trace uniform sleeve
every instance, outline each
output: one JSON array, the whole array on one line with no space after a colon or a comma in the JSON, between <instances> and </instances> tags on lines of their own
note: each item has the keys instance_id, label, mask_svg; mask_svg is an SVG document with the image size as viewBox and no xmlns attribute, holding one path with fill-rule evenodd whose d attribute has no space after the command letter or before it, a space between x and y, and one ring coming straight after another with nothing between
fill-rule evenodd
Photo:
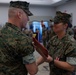
<instances>
[{"instance_id":1,"label":"uniform sleeve","mask_svg":"<svg viewBox=\"0 0 76 75\"><path fill-rule=\"evenodd\" d=\"M67 62L72 65L76 65L76 43L74 41L70 41L65 43L67 44L65 53L66 57L66 62Z\"/></svg>"},{"instance_id":2,"label":"uniform sleeve","mask_svg":"<svg viewBox=\"0 0 76 75\"><path fill-rule=\"evenodd\" d=\"M19 53L22 57L27 56L33 53L34 51L33 45L32 42L32 38L29 37L23 34L20 34L19 38L17 39L19 39L16 46L17 46L17 49Z\"/></svg>"},{"instance_id":3,"label":"uniform sleeve","mask_svg":"<svg viewBox=\"0 0 76 75\"><path fill-rule=\"evenodd\" d=\"M76 57L67 57L67 62L72 65L76 65Z\"/></svg>"},{"instance_id":4,"label":"uniform sleeve","mask_svg":"<svg viewBox=\"0 0 76 75\"><path fill-rule=\"evenodd\" d=\"M66 46L65 55L70 56L74 55L75 54L76 56L76 44L75 43L71 41L72 42L66 42Z\"/></svg>"},{"instance_id":5,"label":"uniform sleeve","mask_svg":"<svg viewBox=\"0 0 76 75\"><path fill-rule=\"evenodd\" d=\"M29 54L31 55L24 56L23 59L23 64L29 64L35 62L35 58L33 54Z\"/></svg>"},{"instance_id":6,"label":"uniform sleeve","mask_svg":"<svg viewBox=\"0 0 76 75\"><path fill-rule=\"evenodd\" d=\"M76 49L72 51L67 55L66 60L69 64L74 65L76 65Z\"/></svg>"},{"instance_id":7,"label":"uniform sleeve","mask_svg":"<svg viewBox=\"0 0 76 75\"><path fill-rule=\"evenodd\" d=\"M67 62L72 65L76 65L76 48L74 43L69 43L67 49L65 53L66 57L66 62Z\"/></svg>"}]
</instances>

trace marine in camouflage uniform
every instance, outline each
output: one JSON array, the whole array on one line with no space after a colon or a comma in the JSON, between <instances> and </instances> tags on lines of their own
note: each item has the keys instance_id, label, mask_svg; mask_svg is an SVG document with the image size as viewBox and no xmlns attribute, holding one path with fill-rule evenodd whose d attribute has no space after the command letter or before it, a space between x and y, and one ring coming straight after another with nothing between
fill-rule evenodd
<instances>
[{"instance_id":1,"label":"marine in camouflage uniform","mask_svg":"<svg viewBox=\"0 0 76 75\"><path fill-rule=\"evenodd\" d=\"M56 32L54 32L52 27L54 26L51 26L51 28L48 32L49 39L50 39L57 34L54 33Z\"/></svg>"},{"instance_id":2,"label":"marine in camouflage uniform","mask_svg":"<svg viewBox=\"0 0 76 75\"><path fill-rule=\"evenodd\" d=\"M42 39L44 47L46 47L47 37L47 30L45 26L45 24L42 29Z\"/></svg>"},{"instance_id":3,"label":"marine in camouflage uniform","mask_svg":"<svg viewBox=\"0 0 76 75\"><path fill-rule=\"evenodd\" d=\"M46 46L48 49L47 43L48 45L48 42L52 37L56 35L54 31L53 30L52 25L50 30L47 30L47 42Z\"/></svg>"},{"instance_id":4,"label":"marine in camouflage uniform","mask_svg":"<svg viewBox=\"0 0 76 75\"><path fill-rule=\"evenodd\" d=\"M35 60L33 55L32 57L33 50L34 52L32 44L32 39L31 39L26 35L21 32L18 27L15 26L9 23L6 23L5 27L1 30L0 37L0 75L26 75L25 72L26 74L26 69L24 65L25 62L28 63L34 62Z\"/></svg>"},{"instance_id":5,"label":"marine in camouflage uniform","mask_svg":"<svg viewBox=\"0 0 76 75\"><path fill-rule=\"evenodd\" d=\"M59 39L57 35L53 37L51 37L53 38L49 40L48 45L49 55L53 57L53 59L55 59L59 61L66 62L72 65L76 65L76 42L73 40L71 40L70 35L66 33L64 37L60 39ZM70 71L63 69L57 67L54 63L50 62L49 64L50 68L50 75L72 75L72 73ZM59 13L55 18L54 22L55 24L62 23L67 23L67 21L65 21L67 17L65 17L65 14L63 17L63 13L60 12L60 16Z\"/></svg>"},{"instance_id":6,"label":"marine in camouflage uniform","mask_svg":"<svg viewBox=\"0 0 76 75\"><path fill-rule=\"evenodd\" d=\"M69 63L70 63L68 59L67 61L68 58L72 57L76 58L76 49L74 41L70 40L70 36L67 34L66 33L65 37L63 37L60 41L57 36L54 36L51 40L50 39L48 43L49 47L48 50L49 48L49 53L55 60L57 58L61 61L65 61ZM50 75L71 75L70 72L56 67L55 65L50 63L49 66L50 64ZM71 61L71 64L74 65L75 64L76 66L76 62L75 62ZM76 59L74 60L76 61Z\"/></svg>"},{"instance_id":7,"label":"marine in camouflage uniform","mask_svg":"<svg viewBox=\"0 0 76 75\"><path fill-rule=\"evenodd\" d=\"M74 40L71 40L70 36L71 35L67 34L66 29L67 29L70 15L66 13L58 12L57 11L55 18L54 19L54 23L53 30L56 34L56 35L52 37L49 41L47 47L48 45L47 50L48 48L48 54L49 52L47 59L45 60L44 57L40 57L37 61L38 66L39 65L45 61L50 62L49 63L50 71L50 75L72 75L76 69L75 67L76 63L76 44Z\"/></svg>"},{"instance_id":8,"label":"marine in camouflage uniform","mask_svg":"<svg viewBox=\"0 0 76 75\"><path fill-rule=\"evenodd\" d=\"M27 75L27 72L28 74L26 67L27 69L26 65L29 64L27 65L31 64L30 65L35 62L35 58L33 54L34 50L32 43L32 39L22 32L21 30L17 25L13 24L9 21L5 24L5 25L0 31L0 75ZM28 11L28 3L26 2L18 1L14 1L16 2L11 1L10 4L11 8L12 6L18 8L16 9L20 8L25 10L27 8ZM27 6L26 8L22 8L25 7L26 4ZM31 15L29 11L28 15ZM23 16L20 20L20 22L22 18L23 18ZM35 68L36 63L35 66L34 64L33 64ZM19 17L18 14L17 16ZM10 20L12 21L11 18ZM20 12L19 10L18 12ZM17 19L19 18L15 18ZM17 20L15 20L17 21L19 20Z\"/></svg>"},{"instance_id":9,"label":"marine in camouflage uniform","mask_svg":"<svg viewBox=\"0 0 76 75\"><path fill-rule=\"evenodd\" d=\"M50 39L54 36L56 35L54 31L53 30L53 24L54 26L53 21L54 20L50 19L51 25L50 23L50 28L48 32L48 38L49 36L48 40L49 42L49 38Z\"/></svg>"},{"instance_id":10,"label":"marine in camouflage uniform","mask_svg":"<svg viewBox=\"0 0 76 75\"><path fill-rule=\"evenodd\" d=\"M42 36L43 42L44 47L46 47L47 39L47 31L43 32Z\"/></svg>"}]
</instances>

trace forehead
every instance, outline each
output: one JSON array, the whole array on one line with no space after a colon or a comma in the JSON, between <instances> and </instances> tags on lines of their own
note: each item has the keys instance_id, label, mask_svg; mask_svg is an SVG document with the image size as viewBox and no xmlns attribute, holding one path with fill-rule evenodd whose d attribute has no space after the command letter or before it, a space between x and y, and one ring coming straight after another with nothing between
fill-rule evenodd
<instances>
[{"instance_id":1,"label":"forehead","mask_svg":"<svg viewBox=\"0 0 76 75\"><path fill-rule=\"evenodd\" d=\"M58 24L54 24L53 26L65 25L62 23L56 23Z\"/></svg>"}]
</instances>

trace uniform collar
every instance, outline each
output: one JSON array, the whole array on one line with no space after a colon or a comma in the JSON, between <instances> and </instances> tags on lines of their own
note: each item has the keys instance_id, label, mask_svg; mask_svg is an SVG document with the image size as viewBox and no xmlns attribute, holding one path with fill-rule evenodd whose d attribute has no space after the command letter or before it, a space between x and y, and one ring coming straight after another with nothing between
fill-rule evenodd
<instances>
[{"instance_id":1,"label":"uniform collar","mask_svg":"<svg viewBox=\"0 0 76 75\"><path fill-rule=\"evenodd\" d=\"M21 30L15 25L11 23L7 22L6 21L6 26L8 26L16 30L20 30L19 31Z\"/></svg>"}]
</instances>

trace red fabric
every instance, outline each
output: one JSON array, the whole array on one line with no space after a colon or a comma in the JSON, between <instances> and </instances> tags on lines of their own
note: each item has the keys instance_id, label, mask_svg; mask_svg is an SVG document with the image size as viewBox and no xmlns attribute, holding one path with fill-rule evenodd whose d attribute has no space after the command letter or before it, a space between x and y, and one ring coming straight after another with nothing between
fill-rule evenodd
<instances>
[{"instance_id":1,"label":"red fabric","mask_svg":"<svg viewBox=\"0 0 76 75\"><path fill-rule=\"evenodd\" d=\"M37 38L33 38L34 45L38 46L36 47L40 49L40 51L37 51L43 56L44 54L47 58L48 56L48 50L35 39Z\"/></svg>"}]
</instances>

